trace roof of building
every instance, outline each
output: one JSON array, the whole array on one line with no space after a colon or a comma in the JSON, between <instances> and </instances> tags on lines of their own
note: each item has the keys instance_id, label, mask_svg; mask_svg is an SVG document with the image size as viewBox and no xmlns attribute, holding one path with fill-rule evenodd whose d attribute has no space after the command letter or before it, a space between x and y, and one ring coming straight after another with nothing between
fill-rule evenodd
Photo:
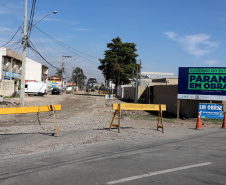
<instances>
[{"instance_id":1,"label":"roof of building","mask_svg":"<svg viewBox=\"0 0 226 185\"><path fill-rule=\"evenodd\" d=\"M179 78L175 75L173 74L175 73L170 73L156 72L141 72L142 79L152 79L167 78Z\"/></svg>"},{"instance_id":2,"label":"roof of building","mask_svg":"<svg viewBox=\"0 0 226 185\"><path fill-rule=\"evenodd\" d=\"M174 75L174 73L170 73L158 72L141 72L142 75Z\"/></svg>"},{"instance_id":3,"label":"roof of building","mask_svg":"<svg viewBox=\"0 0 226 185\"><path fill-rule=\"evenodd\" d=\"M153 79L168 78L178 78L178 76L174 75L161 75L157 74L143 75L142 73L142 78L147 79Z\"/></svg>"}]
</instances>

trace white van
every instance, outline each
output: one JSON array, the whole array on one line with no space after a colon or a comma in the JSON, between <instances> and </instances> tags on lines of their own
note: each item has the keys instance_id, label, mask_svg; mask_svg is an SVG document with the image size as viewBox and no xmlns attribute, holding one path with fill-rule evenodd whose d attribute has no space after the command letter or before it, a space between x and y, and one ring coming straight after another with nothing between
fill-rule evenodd
<instances>
[{"instance_id":1,"label":"white van","mask_svg":"<svg viewBox=\"0 0 226 185\"><path fill-rule=\"evenodd\" d=\"M71 93L72 92L72 88L73 87L69 86L67 87L66 88L66 93Z\"/></svg>"},{"instance_id":2,"label":"white van","mask_svg":"<svg viewBox=\"0 0 226 185\"><path fill-rule=\"evenodd\" d=\"M47 84L43 82L27 82L25 85L25 93L27 93L29 95L37 95L42 96L46 94L47 94Z\"/></svg>"}]
</instances>

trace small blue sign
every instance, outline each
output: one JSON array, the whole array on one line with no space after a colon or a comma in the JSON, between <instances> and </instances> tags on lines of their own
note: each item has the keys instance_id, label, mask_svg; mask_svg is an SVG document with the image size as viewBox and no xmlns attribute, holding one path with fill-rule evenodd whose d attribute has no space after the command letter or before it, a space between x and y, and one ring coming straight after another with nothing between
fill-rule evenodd
<instances>
[{"instance_id":1,"label":"small blue sign","mask_svg":"<svg viewBox=\"0 0 226 185\"><path fill-rule=\"evenodd\" d=\"M109 99L109 94L106 94L105 97L105 99Z\"/></svg>"},{"instance_id":2,"label":"small blue sign","mask_svg":"<svg viewBox=\"0 0 226 185\"><path fill-rule=\"evenodd\" d=\"M200 114L200 118L206 118L219 119L223 119L224 112L223 111L223 105L215 104L211 104L199 103L198 110L198 111Z\"/></svg>"},{"instance_id":3,"label":"small blue sign","mask_svg":"<svg viewBox=\"0 0 226 185\"><path fill-rule=\"evenodd\" d=\"M105 97L105 99L114 99L113 94L106 94Z\"/></svg>"}]
</instances>

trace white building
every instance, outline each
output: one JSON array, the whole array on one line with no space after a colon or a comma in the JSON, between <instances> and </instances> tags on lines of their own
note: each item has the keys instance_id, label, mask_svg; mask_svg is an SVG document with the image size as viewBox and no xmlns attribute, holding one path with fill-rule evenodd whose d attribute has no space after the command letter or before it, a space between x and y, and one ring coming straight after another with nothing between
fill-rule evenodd
<instances>
[{"instance_id":1,"label":"white building","mask_svg":"<svg viewBox=\"0 0 226 185\"><path fill-rule=\"evenodd\" d=\"M10 49L2 47L0 47L0 95L3 96L10 96L16 91L18 91L19 83L21 79L22 65L22 55ZM25 82L30 81L42 81L47 82L48 68L40 63L28 58L26 58L25 78Z\"/></svg>"},{"instance_id":2,"label":"white building","mask_svg":"<svg viewBox=\"0 0 226 185\"><path fill-rule=\"evenodd\" d=\"M10 80L17 79L21 79L22 63L22 55L12 50L7 48L1 47L0 50L0 79ZM47 81L48 69L49 68L29 58L26 58L25 78L25 81Z\"/></svg>"}]
</instances>

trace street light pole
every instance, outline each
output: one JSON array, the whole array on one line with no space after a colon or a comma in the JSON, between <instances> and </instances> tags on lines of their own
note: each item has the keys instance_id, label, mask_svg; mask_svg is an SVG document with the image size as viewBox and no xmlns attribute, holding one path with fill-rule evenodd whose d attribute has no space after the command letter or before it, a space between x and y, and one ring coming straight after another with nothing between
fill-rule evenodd
<instances>
[{"instance_id":1,"label":"street light pole","mask_svg":"<svg viewBox=\"0 0 226 185\"><path fill-rule=\"evenodd\" d=\"M52 12L48 14L41 19L37 22L35 24L34 23L32 27L39 23L41 21L48 16L53 13L56 14L57 12L58 11L53 11L55 12Z\"/></svg>"},{"instance_id":2,"label":"street light pole","mask_svg":"<svg viewBox=\"0 0 226 185\"><path fill-rule=\"evenodd\" d=\"M71 58L71 56L62 56L62 71L61 69L62 72L61 77L62 81L61 79L62 84L61 82L62 92L63 95L63 82L64 84L63 80L63 76L64 68L63 70L64 62L64 58Z\"/></svg>"},{"instance_id":3,"label":"street light pole","mask_svg":"<svg viewBox=\"0 0 226 185\"><path fill-rule=\"evenodd\" d=\"M74 73L75 67L73 67L72 74L72 94L74 91Z\"/></svg>"},{"instance_id":4,"label":"street light pole","mask_svg":"<svg viewBox=\"0 0 226 185\"><path fill-rule=\"evenodd\" d=\"M27 39L27 0L25 0L25 6L24 23L23 45L22 60L22 66L21 79L21 83L20 98L20 102L21 106L25 107L24 106L25 89L25 78L26 62L26 55ZM58 11L53 11L55 12L52 12L48 14L40 20L33 25L34 26L46 17L52 13L56 14L57 12Z\"/></svg>"},{"instance_id":5,"label":"street light pole","mask_svg":"<svg viewBox=\"0 0 226 185\"><path fill-rule=\"evenodd\" d=\"M26 54L27 38L27 0L25 0L25 6L24 23L24 29L23 46L22 60L22 64L21 81L21 85L20 98L20 102L21 106L25 107L24 106L24 102L25 90L25 76L26 60Z\"/></svg>"}]
</instances>

